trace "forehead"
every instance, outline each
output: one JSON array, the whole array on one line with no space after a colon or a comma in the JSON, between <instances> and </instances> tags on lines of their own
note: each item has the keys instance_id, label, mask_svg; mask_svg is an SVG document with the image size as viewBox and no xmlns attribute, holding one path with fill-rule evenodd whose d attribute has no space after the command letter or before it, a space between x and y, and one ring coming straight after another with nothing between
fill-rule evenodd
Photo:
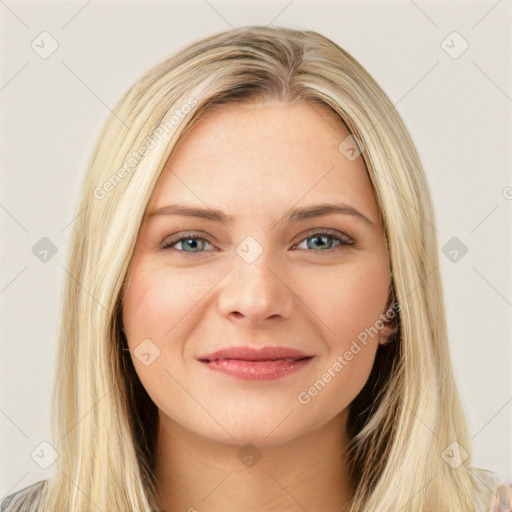
<instances>
[{"instance_id":1,"label":"forehead","mask_svg":"<svg viewBox=\"0 0 512 512\"><path fill-rule=\"evenodd\" d=\"M312 104L255 103L223 105L219 110L210 112L198 121L170 157L152 197L151 206L156 209L177 201L202 207L218 208L234 214L249 207L255 212L272 214L299 203L310 204L314 202L347 202L366 211L370 216L377 217L377 208L365 166L361 156L351 162L337 148L348 135L343 124L327 106Z\"/></svg>"}]
</instances>

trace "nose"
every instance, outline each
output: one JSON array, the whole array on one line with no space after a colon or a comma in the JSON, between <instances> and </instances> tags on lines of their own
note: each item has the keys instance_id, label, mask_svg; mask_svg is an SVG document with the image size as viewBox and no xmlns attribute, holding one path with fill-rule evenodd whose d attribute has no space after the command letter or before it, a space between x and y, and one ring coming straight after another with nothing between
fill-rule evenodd
<instances>
[{"instance_id":1,"label":"nose","mask_svg":"<svg viewBox=\"0 0 512 512\"><path fill-rule=\"evenodd\" d=\"M295 298L294 292L285 271L274 264L270 265L269 259L264 251L255 262L248 263L241 258L235 262L235 266L228 274L218 298L218 307L222 315L240 324L255 325L269 320L286 319L290 318Z\"/></svg>"}]
</instances>

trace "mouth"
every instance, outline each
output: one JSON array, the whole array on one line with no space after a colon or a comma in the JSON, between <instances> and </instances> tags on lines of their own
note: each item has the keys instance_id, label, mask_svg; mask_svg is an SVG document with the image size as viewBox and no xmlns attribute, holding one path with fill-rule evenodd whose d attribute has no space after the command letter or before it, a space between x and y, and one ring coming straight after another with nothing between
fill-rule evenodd
<instances>
[{"instance_id":1,"label":"mouth","mask_svg":"<svg viewBox=\"0 0 512 512\"><path fill-rule=\"evenodd\" d=\"M226 360L233 359L254 362L258 362L282 360L289 362L297 361L314 357L314 355L308 354L297 349L279 346L271 346L260 348L237 346L239 347L231 347L219 350L207 355L198 357L198 360L202 362L209 362L219 360Z\"/></svg>"},{"instance_id":2,"label":"mouth","mask_svg":"<svg viewBox=\"0 0 512 512\"><path fill-rule=\"evenodd\" d=\"M250 347L232 347L219 350L208 355L199 357L198 360L211 370L222 373L245 380L253 380L258 381L271 380L283 377L307 365L315 356L308 354L296 349L284 347L266 347L258 349Z\"/></svg>"}]
</instances>

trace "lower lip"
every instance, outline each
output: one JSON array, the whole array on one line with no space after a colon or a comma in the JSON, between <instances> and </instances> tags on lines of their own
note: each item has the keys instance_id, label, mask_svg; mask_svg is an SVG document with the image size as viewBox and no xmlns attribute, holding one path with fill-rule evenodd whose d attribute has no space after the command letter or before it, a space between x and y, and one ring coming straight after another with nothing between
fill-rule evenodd
<instances>
[{"instance_id":1,"label":"lower lip","mask_svg":"<svg viewBox=\"0 0 512 512\"><path fill-rule=\"evenodd\" d=\"M259 381L272 380L284 377L306 366L312 359L312 358L288 362L284 360L264 361L257 362L235 359L214 360L209 362L203 362L207 367L214 371L224 373L245 380Z\"/></svg>"}]
</instances>

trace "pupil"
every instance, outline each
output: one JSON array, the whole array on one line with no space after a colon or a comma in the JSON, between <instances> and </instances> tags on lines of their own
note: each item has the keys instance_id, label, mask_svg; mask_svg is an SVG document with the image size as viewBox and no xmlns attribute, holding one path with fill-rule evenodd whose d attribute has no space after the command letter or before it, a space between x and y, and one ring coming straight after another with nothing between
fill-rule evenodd
<instances>
[{"instance_id":1,"label":"pupil","mask_svg":"<svg viewBox=\"0 0 512 512\"><path fill-rule=\"evenodd\" d=\"M197 241L193 239L188 239L184 242L186 242L186 244L193 244L191 245L197 244ZM196 246L195 248L197 248Z\"/></svg>"},{"instance_id":2,"label":"pupil","mask_svg":"<svg viewBox=\"0 0 512 512\"><path fill-rule=\"evenodd\" d=\"M318 241L319 245L323 245L322 244L321 240L329 238L330 237L322 236L318 236L313 238L315 246L316 245ZM324 246L327 242L323 244Z\"/></svg>"}]
</instances>

